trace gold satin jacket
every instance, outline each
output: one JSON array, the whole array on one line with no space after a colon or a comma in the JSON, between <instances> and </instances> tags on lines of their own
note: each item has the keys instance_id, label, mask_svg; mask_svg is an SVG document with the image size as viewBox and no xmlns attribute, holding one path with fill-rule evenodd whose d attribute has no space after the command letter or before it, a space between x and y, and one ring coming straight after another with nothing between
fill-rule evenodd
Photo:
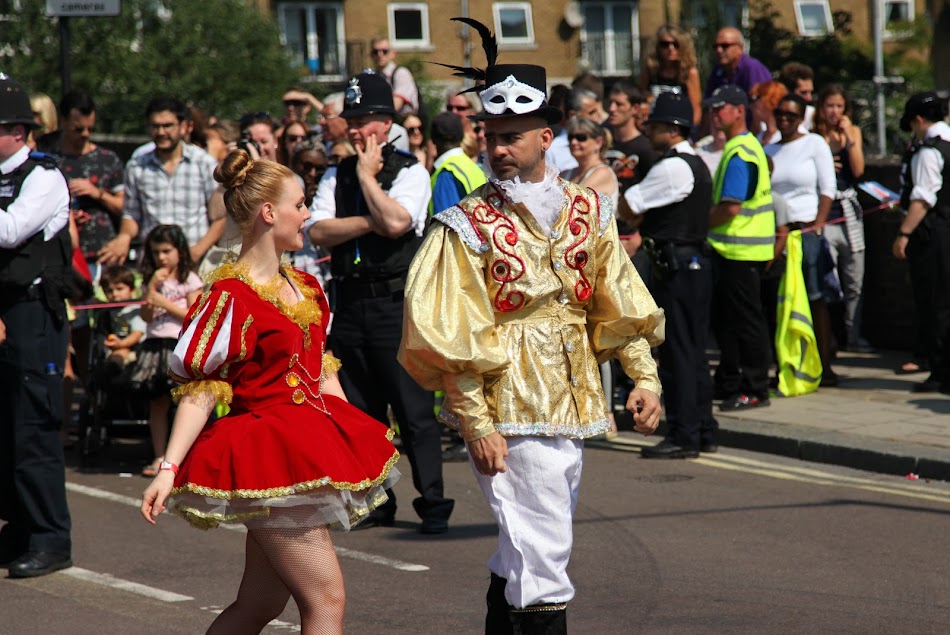
<instances>
[{"instance_id":1,"label":"gold satin jacket","mask_svg":"<svg viewBox=\"0 0 950 635\"><path fill-rule=\"evenodd\" d=\"M607 431L609 424L598 364L616 356L637 386L660 394L661 387L650 348L663 342L665 319L620 244L610 199L562 179L566 203L548 238L525 206L513 203L491 182L474 191L457 205L437 215L409 270L399 361L424 389L446 391L440 418L470 442L496 431L506 436L528 435L585 438Z\"/></svg>"}]
</instances>

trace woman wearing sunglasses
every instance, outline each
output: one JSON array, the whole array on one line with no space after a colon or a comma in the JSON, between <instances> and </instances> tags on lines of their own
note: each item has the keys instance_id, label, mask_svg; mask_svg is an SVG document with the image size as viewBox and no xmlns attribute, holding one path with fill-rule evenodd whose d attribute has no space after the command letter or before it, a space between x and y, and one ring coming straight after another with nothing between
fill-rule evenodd
<instances>
[{"instance_id":1,"label":"woman wearing sunglasses","mask_svg":"<svg viewBox=\"0 0 950 635\"><path fill-rule=\"evenodd\" d=\"M408 134L409 149L416 157L419 161L421 165L428 167L425 132L421 118L415 114L411 114L406 116L402 124Z\"/></svg>"},{"instance_id":2,"label":"woman wearing sunglasses","mask_svg":"<svg viewBox=\"0 0 950 635\"><path fill-rule=\"evenodd\" d=\"M831 321L824 294L827 289L825 278L834 268L827 242L822 236L824 226L828 219L837 189L833 155L829 146L822 136L804 132L800 129L806 109L806 103L793 92L779 100L773 114L781 137L781 141L764 146L765 153L774 161L771 185L773 191L781 195L787 203L789 230L802 230L803 271L818 350L823 369L820 386L836 386L839 378L831 368Z\"/></svg>"},{"instance_id":3,"label":"woman wearing sunglasses","mask_svg":"<svg viewBox=\"0 0 950 635\"><path fill-rule=\"evenodd\" d=\"M640 78L640 88L654 99L662 92L679 92L687 95L693 108L693 124L698 125L702 116L700 104L702 94L699 74L696 64L696 54L691 36L685 31L674 25L662 25L656 32L654 50L647 55Z\"/></svg>"},{"instance_id":4,"label":"woman wearing sunglasses","mask_svg":"<svg viewBox=\"0 0 950 635\"><path fill-rule=\"evenodd\" d=\"M308 138L308 130L305 124L295 121L285 126L280 137L278 148L277 159L279 163L288 167L293 168L291 164L295 149L299 144Z\"/></svg>"}]
</instances>

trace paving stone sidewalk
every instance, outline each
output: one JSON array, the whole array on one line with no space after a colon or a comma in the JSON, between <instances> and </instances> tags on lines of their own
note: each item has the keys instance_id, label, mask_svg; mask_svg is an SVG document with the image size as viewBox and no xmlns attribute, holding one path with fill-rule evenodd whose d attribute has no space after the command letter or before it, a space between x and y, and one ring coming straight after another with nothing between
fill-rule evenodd
<instances>
[{"instance_id":1,"label":"paving stone sidewalk","mask_svg":"<svg viewBox=\"0 0 950 635\"><path fill-rule=\"evenodd\" d=\"M911 386L927 378L928 374L897 375L893 370L910 357L906 353L882 351L874 354L840 353L834 367L841 378L839 388L821 388L816 393L793 398L772 398L770 406L737 413L714 412L720 425L720 445L893 474L916 474L923 478L950 480L950 395L938 393L912 393ZM620 432L623 438L643 437L631 432Z\"/></svg>"}]
</instances>

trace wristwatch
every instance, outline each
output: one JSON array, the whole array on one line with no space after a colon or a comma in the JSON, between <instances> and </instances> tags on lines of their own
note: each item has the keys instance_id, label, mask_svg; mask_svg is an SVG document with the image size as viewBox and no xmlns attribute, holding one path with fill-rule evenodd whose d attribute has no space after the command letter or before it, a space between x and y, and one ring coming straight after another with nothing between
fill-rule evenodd
<instances>
[{"instance_id":1,"label":"wristwatch","mask_svg":"<svg viewBox=\"0 0 950 635\"><path fill-rule=\"evenodd\" d=\"M159 466L159 471L166 470L172 471L176 476L180 468L176 464L166 461L162 461Z\"/></svg>"}]
</instances>

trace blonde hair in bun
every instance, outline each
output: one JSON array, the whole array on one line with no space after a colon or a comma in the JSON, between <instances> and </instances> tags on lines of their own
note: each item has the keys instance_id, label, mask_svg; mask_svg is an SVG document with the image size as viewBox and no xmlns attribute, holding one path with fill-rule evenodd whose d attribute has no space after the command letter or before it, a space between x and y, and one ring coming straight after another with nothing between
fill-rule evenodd
<instances>
[{"instance_id":1,"label":"blonde hair in bun","mask_svg":"<svg viewBox=\"0 0 950 635\"><path fill-rule=\"evenodd\" d=\"M224 202L228 213L239 228L246 230L251 224L262 204L266 202L276 203L281 197L285 179L294 178L294 173L287 167L272 161L264 160L251 160L249 154L244 149L236 149L230 153L214 172L214 178L225 187Z\"/></svg>"}]
</instances>

